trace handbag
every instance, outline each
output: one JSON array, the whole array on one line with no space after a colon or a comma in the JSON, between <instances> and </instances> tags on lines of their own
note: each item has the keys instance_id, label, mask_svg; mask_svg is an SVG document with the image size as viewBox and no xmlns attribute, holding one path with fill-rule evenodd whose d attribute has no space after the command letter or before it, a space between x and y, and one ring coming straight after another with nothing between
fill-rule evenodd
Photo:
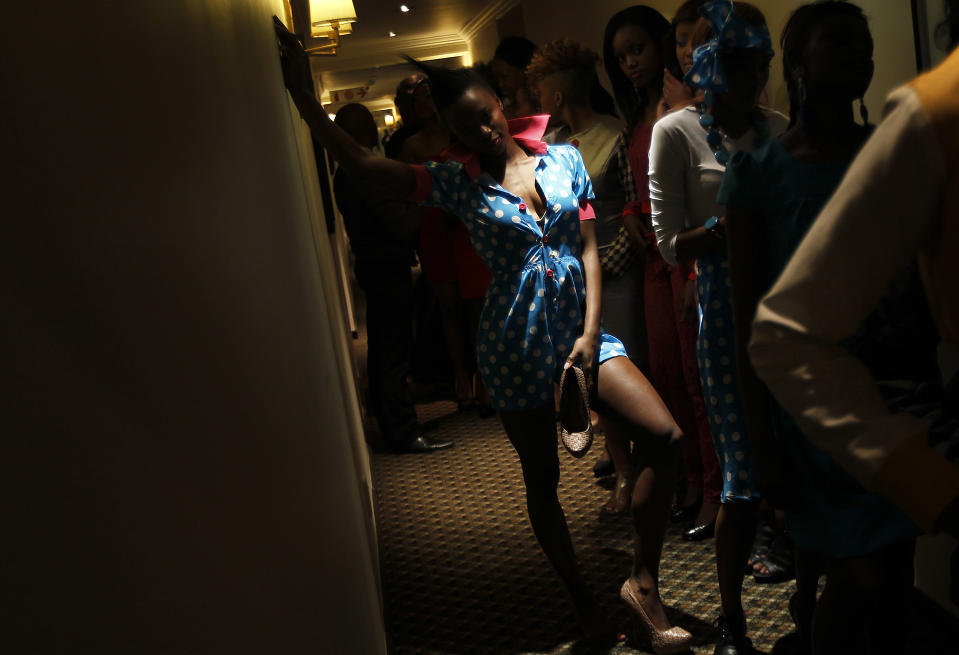
<instances>
[{"instance_id":1,"label":"handbag","mask_svg":"<svg viewBox=\"0 0 959 655\"><path fill-rule=\"evenodd\" d=\"M600 249L599 258L603 276L609 279L619 278L627 272L631 266L639 251L638 247L629 236L624 226L620 225L617 235L609 245Z\"/></svg>"},{"instance_id":2,"label":"handbag","mask_svg":"<svg viewBox=\"0 0 959 655\"><path fill-rule=\"evenodd\" d=\"M560 382L559 425L561 441L568 452L575 458L583 457L588 451L593 441L593 429L591 424L589 406L589 395L585 375L582 369L576 366L569 366L563 370Z\"/></svg>"}]
</instances>

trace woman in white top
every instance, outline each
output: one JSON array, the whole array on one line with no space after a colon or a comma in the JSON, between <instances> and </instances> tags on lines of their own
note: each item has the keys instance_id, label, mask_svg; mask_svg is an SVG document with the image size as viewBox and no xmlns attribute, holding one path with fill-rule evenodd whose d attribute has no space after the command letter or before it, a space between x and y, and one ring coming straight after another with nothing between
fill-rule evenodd
<instances>
[{"instance_id":1,"label":"woman in white top","mask_svg":"<svg viewBox=\"0 0 959 655\"><path fill-rule=\"evenodd\" d=\"M605 326L621 340L631 360L641 369L646 368L646 339L642 300L643 280L641 204L637 196L622 124L617 118L597 113L591 105L599 55L576 41L563 39L546 43L533 57L525 73L530 84L537 91L542 109L564 125L555 134L558 142L572 144L580 151L596 196L592 202L597 219L597 244L602 272L602 319ZM616 433L615 426L603 425L606 436L606 447L615 465L617 481L603 510L613 514L625 512L630 506L634 473L630 458L628 439Z\"/></svg>"},{"instance_id":2,"label":"woman in white top","mask_svg":"<svg viewBox=\"0 0 959 655\"><path fill-rule=\"evenodd\" d=\"M684 79L693 87L705 89L704 102L668 115L654 126L650 151L649 181L653 223L659 249L667 263L696 259L700 269L698 289L703 316L698 347L702 383L714 439L723 471L724 488L715 530L718 574L722 605L716 654L735 655L751 652L741 600L742 581L753 538L758 501L736 373L727 257L721 206L715 201L728 157L737 150L751 150L787 129L787 118L757 105L768 78L772 49L763 14L749 4L719 0L704 4L691 40L697 47L693 66Z\"/></svg>"}]
</instances>

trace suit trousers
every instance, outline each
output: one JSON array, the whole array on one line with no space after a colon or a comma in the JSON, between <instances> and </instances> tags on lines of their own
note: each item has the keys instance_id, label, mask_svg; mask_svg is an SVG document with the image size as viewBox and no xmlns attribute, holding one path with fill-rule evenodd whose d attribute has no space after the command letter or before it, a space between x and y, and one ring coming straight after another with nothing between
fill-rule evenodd
<instances>
[{"instance_id":1,"label":"suit trousers","mask_svg":"<svg viewBox=\"0 0 959 655\"><path fill-rule=\"evenodd\" d=\"M408 262L356 261L355 270L358 282L366 298L366 320L368 340L367 369L371 407L386 444L392 447L402 446L414 438L419 428L407 377L410 369L410 359L412 350L413 290L411 271Z\"/></svg>"}]
</instances>

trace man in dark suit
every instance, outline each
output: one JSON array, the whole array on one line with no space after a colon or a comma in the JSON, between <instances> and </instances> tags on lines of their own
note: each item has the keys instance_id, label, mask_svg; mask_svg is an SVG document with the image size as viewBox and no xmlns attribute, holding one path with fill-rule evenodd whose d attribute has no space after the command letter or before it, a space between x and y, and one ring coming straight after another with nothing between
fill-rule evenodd
<instances>
[{"instance_id":1,"label":"man in dark suit","mask_svg":"<svg viewBox=\"0 0 959 655\"><path fill-rule=\"evenodd\" d=\"M353 179L341 168L334 174L334 194L345 224L355 258L354 268L357 279L366 297L366 318L368 341L367 367L371 405L385 442L393 450L404 452L429 452L450 447L454 443L425 437L418 423L407 379L412 346L413 290L410 266L415 242L418 214L400 203L383 200L376 192L375 181ZM371 149L377 145L377 129L371 113L362 104L352 103L337 111L335 123L347 132L360 144Z\"/></svg>"}]
</instances>

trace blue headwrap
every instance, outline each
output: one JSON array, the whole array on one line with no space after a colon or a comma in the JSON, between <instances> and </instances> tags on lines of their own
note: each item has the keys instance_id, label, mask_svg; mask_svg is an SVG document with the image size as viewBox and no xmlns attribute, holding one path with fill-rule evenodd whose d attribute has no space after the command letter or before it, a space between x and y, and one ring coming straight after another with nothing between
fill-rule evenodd
<instances>
[{"instance_id":1,"label":"blue headwrap","mask_svg":"<svg viewBox=\"0 0 959 655\"><path fill-rule=\"evenodd\" d=\"M691 87L717 92L727 91L727 79L720 55L734 49L759 49L773 57L772 41L767 27L747 23L734 12L732 0L713 0L699 7L700 12L712 26L715 36L710 41L696 49L693 56L693 63L683 80Z\"/></svg>"}]
</instances>

